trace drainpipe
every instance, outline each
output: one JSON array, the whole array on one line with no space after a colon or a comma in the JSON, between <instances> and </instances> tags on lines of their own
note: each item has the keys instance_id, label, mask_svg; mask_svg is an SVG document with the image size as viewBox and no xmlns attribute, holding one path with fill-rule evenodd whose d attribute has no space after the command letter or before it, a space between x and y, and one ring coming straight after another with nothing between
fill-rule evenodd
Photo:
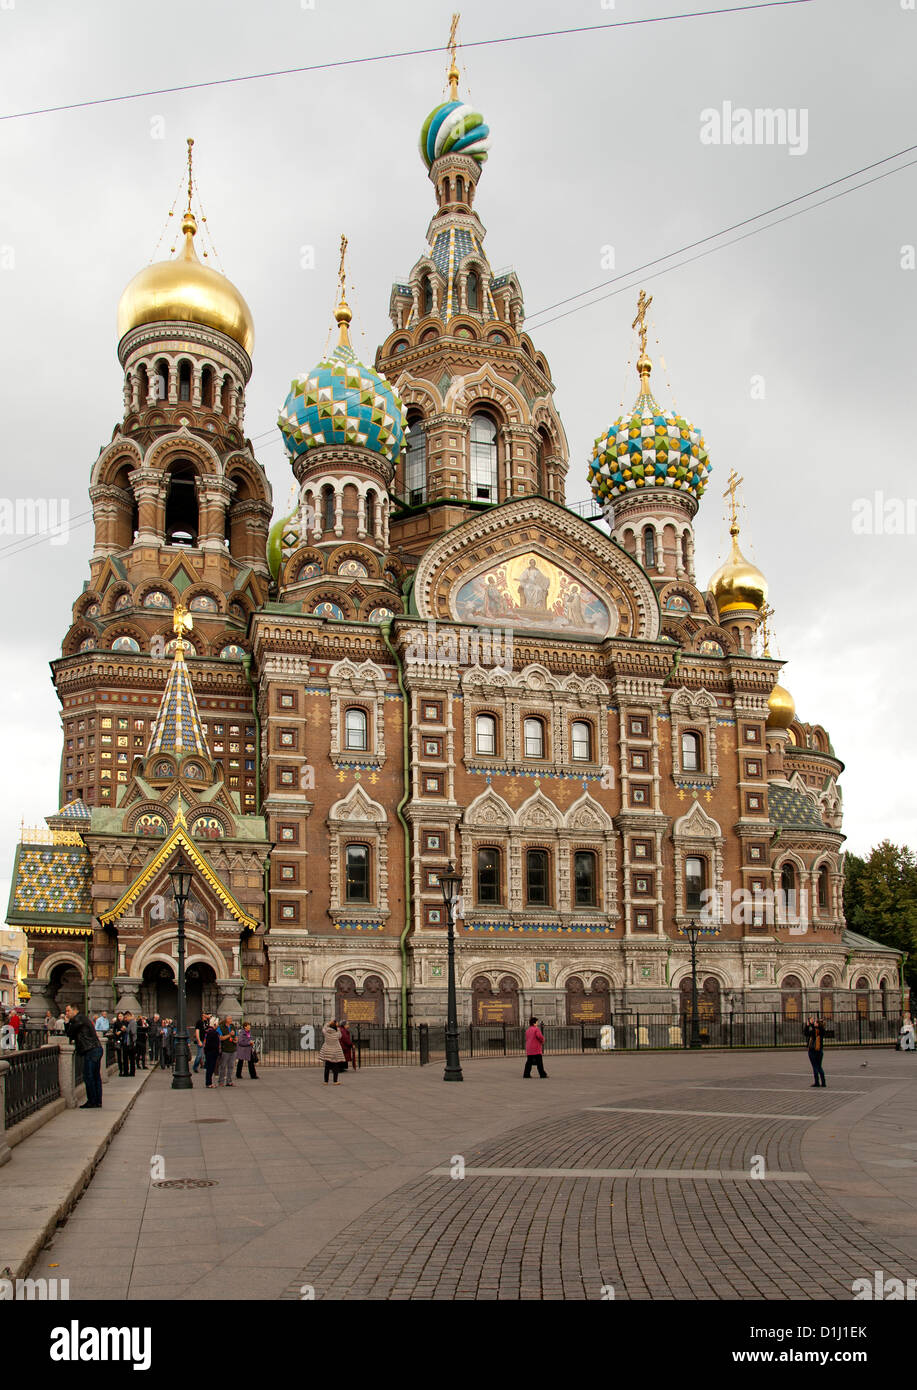
<instances>
[{"instance_id":1,"label":"drainpipe","mask_svg":"<svg viewBox=\"0 0 917 1390\"><path fill-rule=\"evenodd\" d=\"M404 889L405 909L404 924L399 943L401 956L401 1008L402 1050L408 1050L407 998L407 937L411 924L411 908L412 904L411 885L410 829L403 813L404 808L409 798L409 738L408 701L403 679L403 669L400 657L391 641L391 620L380 625L381 635L396 664L398 683L403 702L403 718L402 763L403 793L395 811L403 829L404 843Z\"/></svg>"},{"instance_id":2,"label":"drainpipe","mask_svg":"<svg viewBox=\"0 0 917 1390\"><path fill-rule=\"evenodd\" d=\"M85 945L85 960L84 983L84 1012L88 1017L88 988L89 966L89 947L90 939L87 935Z\"/></svg>"},{"instance_id":3,"label":"drainpipe","mask_svg":"<svg viewBox=\"0 0 917 1390\"><path fill-rule=\"evenodd\" d=\"M901 1012L903 1017L905 1011L905 985L904 968L907 961L909 953L905 952L899 961L899 978L901 998Z\"/></svg>"},{"instance_id":4,"label":"drainpipe","mask_svg":"<svg viewBox=\"0 0 917 1390\"><path fill-rule=\"evenodd\" d=\"M255 726L255 756L256 766L255 789L255 813L260 815L261 805L260 760L261 736L260 719L257 701L257 688L251 673L252 659L251 654L246 654L242 660L243 670L252 692L252 708Z\"/></svg>"}]
</instances>

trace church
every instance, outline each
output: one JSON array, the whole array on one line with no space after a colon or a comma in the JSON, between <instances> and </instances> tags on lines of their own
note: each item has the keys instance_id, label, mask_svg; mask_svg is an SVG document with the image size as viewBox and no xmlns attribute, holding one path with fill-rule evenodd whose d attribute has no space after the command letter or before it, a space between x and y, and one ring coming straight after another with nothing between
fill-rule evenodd
<instances>
[{"instance_id":1,"label":"church","mask_svg":"<svg viewBox=\"0 0 917 1390\"><path fill-rule=\"evenodd\" d=\"M117 353L124 374L120 416L88 475L95 534L88 575L52 669L64 727L58 808L16 846L8 922L27 933L29 1015L87 996L90 1007L176 1014L176 927L168 873L181 851L195 874L187 915L189 1018L202 1007L266 1023L318 1024L332 1015L378 1025L443 1021L446 1007L446 915L437 874L451 860L463 876L456 949L461 1021L601 1023L637 1012L673 1014L691 1006L688 925L700 922L699 1005L708 1019L736 1012L873 1011L896 1007L900 954L847 931L843 913L842 764L824 727L800 721L769 646L767 582L740 549L736 470L724 464L732 550L705 585L692 527L712 474L703 431L659 400L646 345L648 298L641 292L634 323L640 348L631 410L610 423L603 418L587 470L595 504L588 516L564 504L569 455L547 358L526 333L522 287L515 271L492 272L476 202L491 140L483 116L461 100L453 46L449 96L423 121L419 148L434 194L425 250L389 294L390 332L369 365L352 349L343 244L333 348L291 384L278 416L296 493L275 519L269 482L245 432L246 389L253 369L254 323L242 292L198 255L192 162L178 254L140 270L120 296Z\"/></svg>"}]
</instances>

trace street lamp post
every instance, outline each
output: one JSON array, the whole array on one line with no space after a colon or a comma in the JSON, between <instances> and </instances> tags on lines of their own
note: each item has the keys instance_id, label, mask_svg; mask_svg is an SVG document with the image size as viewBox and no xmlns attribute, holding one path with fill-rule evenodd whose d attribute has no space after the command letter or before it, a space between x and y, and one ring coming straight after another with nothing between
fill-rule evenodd
<instances>
[{"instance_id":1,"label":"street lamp post","mask_svg":"<svg viewBox=\"0 0 917 1390\"><path fill-rule=\"evenodd\" d=\"M690 1048L699 1049L702 1045L699 1028L697 979L697 970L696 947L700 937L718 935L718 928L712 925L706 926L699 924L693 917L690 922L677 928L679 935L688 938L691 952L692 1010Z\"/></svg>"},{"instance_id":2,"label":"street lamp post","mask_svg":"<svg viewBox=\"0 0 917 1390\"><path fill-rule=\"evenodd\" d=\"M176 1046L172 1085L172 1089L192 1089L193 1085L189 1067L189 1054L186 1009L185 948L185 907L191 890L192 874L191 869L180 850L178 859L170 874L176 907L178 931L178 1025L176 1036Z\"/></svg>"},{"instance_id":3,"label":"street lamp post","mask_svg":"<svg viewBox=\"0 0 917 1390\"><path fill-rule=\"evenodd\" d=\"M458 1029L455 972L455 941L454 930L455 910L461 886L461 876L455 873L454 866L451 861L446 870L439 873L439 881L447 912L448 934L448 977L447 1020L445 1034L446 1061L443 1080L449 1082L462 1082L463 1078L458 1051Z\"/></svg>"}]
</instances>

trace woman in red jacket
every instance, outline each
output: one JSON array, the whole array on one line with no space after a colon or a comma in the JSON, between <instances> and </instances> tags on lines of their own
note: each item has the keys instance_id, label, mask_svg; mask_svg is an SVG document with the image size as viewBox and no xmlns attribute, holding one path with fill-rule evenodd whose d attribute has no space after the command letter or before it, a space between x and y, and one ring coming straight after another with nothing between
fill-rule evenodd
<instances>
[{"instance_id":1,"label":"woman in red jacket","mask_svg":"<svg viewBox=\"0 0 917 1390\"><path fill-rule=\"evenodd\" d=\"M531 1017L526 1032L526 1060L524 1072L524 1079L530 1078L532 1066L536 1065L540 1077L544 1079L547 1075L543 1065L543 1058L544 1036L539 1026L539 1022L536 1017Z\"/></svg>"}]
</instances>

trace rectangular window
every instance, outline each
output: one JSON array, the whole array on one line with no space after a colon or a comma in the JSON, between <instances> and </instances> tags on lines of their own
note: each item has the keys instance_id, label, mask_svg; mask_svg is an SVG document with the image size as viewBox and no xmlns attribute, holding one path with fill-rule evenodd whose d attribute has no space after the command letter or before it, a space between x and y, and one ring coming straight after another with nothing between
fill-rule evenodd
<instances>
[{"instance_id":1,"label":"rectangular window","mask_svg":"<svg viewBox=\"0 0 917 1390\"><path fill-rule=\"evenodd\" d=\"M526 851L526 900L530 906L550 906L550 859L547 851L535 849Z\"/></svg>"},{"instance_id":2,"label":"rectangular window","mask_svg":"<svg viewBox=\"0 0 917 1390\"><path fill-rule=\"evenodd\" d=\"M370 850L367 844L348 844L345 849L345 901L350 902L370 903Z\"/></svg>"},{"instance_id":3,"label":"rectangular window","mask_svg":"<svg viewBox=\"0 0 917 1390\"><path fill-rule=\"evenodd\" d=\"M571 736L572 758L577 761L592 761L592 727L587 721L574 721L571 727Z\"/></svg>"},{"instance_id":4,"label":"rectangular window","mask_svg":"<svg viewBox=\"0 0 917 1390\"><path fill-rule=\"evenodd\" d=\"M477 902L482 905L497 904L501 901L500 851L495 848L480 848L477 853Z\"/></svg>"},{"instance_id":5,"label":"rectangular window","mask_svg":"<svg viewBox=\"0 0 917 1390\"><path fill-rule=\"evenodd\" d=\"M706 861L698 856L687 856L685 862L686 911L691 912L700 912L702 905L702 894L706 886Z\"/></svg>"},{"instance_id":6,"label":"rectangular window","mask_svg":"<svg viewBox=\"0 0 917 1390\"><path fill-rule=\"evenodd\" d=\"M591 851L577 851L574 855L574 902L577 907L591 907L597 904L597 885L596 854Z\"/></svg>"}]
</instances>

